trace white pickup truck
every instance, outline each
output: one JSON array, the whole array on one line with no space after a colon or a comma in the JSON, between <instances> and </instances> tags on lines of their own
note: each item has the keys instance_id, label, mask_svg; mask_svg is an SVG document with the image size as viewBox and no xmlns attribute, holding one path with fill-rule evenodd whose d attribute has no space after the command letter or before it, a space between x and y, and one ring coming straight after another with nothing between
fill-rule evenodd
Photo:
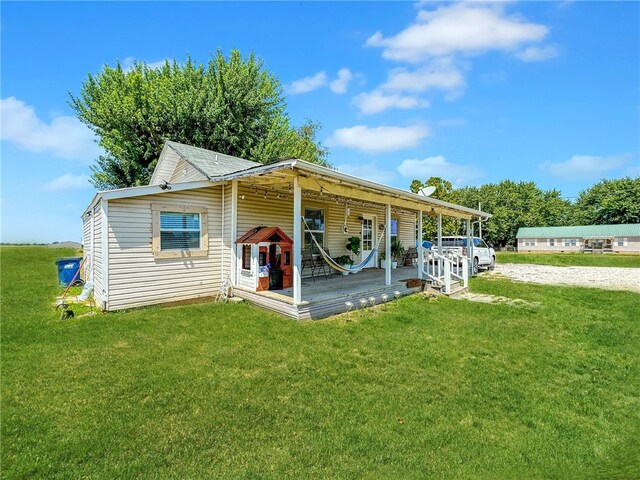
<instances>
[{"instance_id":1,"label":"white pickup truck","mask_svg":"<svg viewBox=\"0 0 640 480\"><path fill-rule=\"evenodd\" d=\"M495 266L495 252L493 248L489 246L480 237L473 237L473 272L477 273L480 267L487 268L492 270ZM445 255L449 252L454 252L463 256L467 256L467 237L463 236L448 236L442 238L443 254ZM430 249L438 252L438 246L435 242Z\"/></svg>"}]
</instances>

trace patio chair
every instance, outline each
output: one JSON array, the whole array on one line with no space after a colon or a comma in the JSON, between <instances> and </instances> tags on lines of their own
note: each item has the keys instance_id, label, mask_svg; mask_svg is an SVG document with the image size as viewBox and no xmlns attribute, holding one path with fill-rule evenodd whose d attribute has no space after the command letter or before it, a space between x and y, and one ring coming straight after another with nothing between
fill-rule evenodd
<instances>
[{"instance_id":1,"label":"patio chair","mask_svg":"<svg viewBox=\"0 0 640 480\"><path fill-rule=\"evenodd\" d=\"M408 266L413 267L417 266L418 256L417 250L416 247L409 247L407 250L402 263L403 266Z\"/></svg>"},{"instance_id":2,"label":"patio chair","mask_svg":"<svg viewBox=\"0 0 640 480\"><path fill-rule=\"evenodd\" d=\"M309 267L311 271L311 276L313 281L315 282L315 260L312 253L311 249L303 249L301 252L302 259L301 266L301 277L303 273L305 268L305 267Z\"/></svg>"},{"instance_id":3,"label":"patio chair","mask_svg":"<svg viewBox=\"0 0 640 480\"><path fill-rule=\"evenodd\" d=\"M322 271L325 279L331 276L331 269L322 255L318 255L318 257L314 259L314 267L316 272ZM329 248L324 249L327 255L330 256Z\"/></svg>"}]
</instances>

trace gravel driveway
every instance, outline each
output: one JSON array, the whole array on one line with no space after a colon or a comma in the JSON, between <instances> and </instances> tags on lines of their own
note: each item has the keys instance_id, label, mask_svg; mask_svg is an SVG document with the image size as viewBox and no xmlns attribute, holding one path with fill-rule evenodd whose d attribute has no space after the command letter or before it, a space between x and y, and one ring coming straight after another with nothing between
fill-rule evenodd
<instances>
[{"instance_id":1,"label":"gravel driveway","mask_svg":"<svg viewBox=\"0 0 640 480\"><path fill-rule=\"evenodd\" d=\"M497 275L509 278L513 280L531 283L578 286L617 290L627 290L640 293L640 268L606 267L563 267L527 264L497 264L493 272L489 271L487 275Z\"/></svg>"}]
</instances>

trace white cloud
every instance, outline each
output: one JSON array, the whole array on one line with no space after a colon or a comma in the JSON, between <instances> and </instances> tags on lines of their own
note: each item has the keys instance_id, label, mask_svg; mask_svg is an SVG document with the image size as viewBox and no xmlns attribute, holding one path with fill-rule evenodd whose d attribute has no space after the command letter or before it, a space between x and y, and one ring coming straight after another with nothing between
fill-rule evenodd
<instances>
[{"instance_id":1,"label":"white cloud","mask_svg":"<svg viewBox=\"0 0 640 480\"><path fill-rule=\"evenodd\" d=\"M89 181L89 175L83 174L65 174L50 181L43 185L43 190L51 191L74 190L91 188Z\"/></svg>"},{"instance_id":2,"label":"white cloud","mask_svg":"<svg viewBox=\"0 0 640 480\"><path fill-rule=\"evenodd\" d=\"M136 63L145 63L149 68L156 69L163 67L168 59L163 59L151 62L146 62L135 57L130 56L121 61L121 66L124 71L131 71Z\"/></svg>"},{"instance_id":3,"label":"white cloud","mask_svg":"<svg viewBox=\"0 0 640 480\"><path fill-rule=\"evenodd\" d=\"M529 62L542 61L557 57L559 52L556 47L552 46L530 46L521 51L515 54L517 57L524 61Z\"/></svg>"},{"instance_id":4,"label":"white cloud","mask_svg":"<svg viewBox=\"0 0 640 480\"><path fill-rule=\"evenodd\" d=\"M421 108L425 108L429 106L429 102L421 99L415 96L406 96L395 94L387 94L378 90L360 94L353 98L353 102L362 114L373 114L381 112L391 108L406 109Z\"/></svg>"},{"instance_id":5,"label":"white cloud","mask_svg":"<svg viewBox=\"0 0 640 480\"><path fill-rule=\"evenodd\" d=\"M12 143L25 150L38 153L49 153L61 158L80 160L90 164L101 151L95 141L95 135L87 127L74 117L61 115L53 116L50 123L43 122L37 115L33 107L14 97L0 99L0 114L2 121L1 139Z\"/></svg>"},{"instance_id":6,"label":"white cloud","mask_svg":"<svg viewBox=\"0 0 640 480\"><path fill-rule=\"evenodd\" d=\"M286 87L286 90L291 94L297 94L306 93L317 89L322 87L326 85L327 81L327 74L323 71L312 76L306 77L295 81Z\"/></svg>"},{"instance_id":7,"label":"white cloud","mask_svg":"<svg viewBox=\"0 0 640 480\"><path fill-rule=\"evenodd\" d=\"M546 26L528 22L520 16L506 15L501 5L459 3L442 6L434 10L421 10L413 24L395 35L385 37L378 31L367 40L366 46L383 48L383 57L398 61L419 62L435 57L457 54L474 54L494 50L512 51L527 43L542 41L550 31Z\"/></svg>"},{"instance_id":8,"label":"white cloud","mask_svg":"<svg viewBox=\"0 0 640 480\"><path fill-rule=\"evenodd\" d=\"M369 163L357 164L345 164L337 166L337 170L347 174L370 180L378 183L387 184L396 176L396 172L380 168L375 162L367 162Z\"/></svg>"},{"instance_id":9,"label":"white cloud","mask_svg":"<svg viewBox=\"0 0 640 480\"><path fill-rule=\"evenodd\" d=\"M553 177L569 180L590 180L599 178L604 174L608 172L619 168L626 164L630 159L630 155L604 157L602 156L580 155L574 155L568 161L558 163L546 162L539 165L540 170Z\"/></svg>"},{"instance_id":10,"label":"white cloud","mask_svg":"<svg viewBox=\"0 0 640 480\"><path fill-rule=\"evenodd\" d=\"M401 175L407 178L428 178L432 176L438 176L451 181L454 186L458 186L466 184L481 177L483 173L474 167L466 165L458 165L450 162L443 156L438 155L426 158L421 160L417 159L408 159L403 161L398 168Z\"/></svg>"},{"instance_id":11,"label":"white cloud","mask_svg":"<svg viewBox=\"0 0 640 480\"><path fill-rule=\"evenodd\" d=\"M381 153L401 150L417 146L421 140L429 135L429 131L427 127L422 125L417 125L405 127L389 126L383 126L370 128L362 125L357 125L352 127L339 129L335 130L332 135L326 142L328 146L332 146L348 148L362 151L368 153Z\"/></svg>"},{"instance_id":12,"label":"white cloud","mask_svg":"<svg viewBox=\"0 0 640 480\"><path fill-rule=\"evenodd\" d=\"M464 87L465 81L461 71L451 65L444 65L440 62L437 64L411 71L404 68L395 69L391 71L387 80L381 87L387 90L398 91L405 91L422 92L430 89L451 90L458 90Z\"/></svg>"},{"instance_id":13,"label":"white cloud","mask_svg":"<svg viewBox=\"0 0 640 480\"><path fill-rule=\"evenodd\" d=\"M351 71L347 68L343 68L338 71L337 75L337 79L330 83L330 87L331 91L338 94L342 94L346 92L349 82L353 79L353 75Z\"/></svg>"}]
</instances>

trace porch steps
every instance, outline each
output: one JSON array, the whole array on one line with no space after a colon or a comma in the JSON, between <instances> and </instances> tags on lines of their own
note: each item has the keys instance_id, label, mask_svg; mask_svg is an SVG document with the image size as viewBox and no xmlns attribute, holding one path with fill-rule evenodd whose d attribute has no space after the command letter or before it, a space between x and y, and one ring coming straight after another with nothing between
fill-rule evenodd
<instances>
[{"instance_id":1,"label":"porch steps","mask_svg":"<svg viewBox=\"0 0 640 480\"><path fill-rule=\"evenodd\" d=\"M438 284L434 282L430 283L427 283L428 287L434 291L434 293L452 298L457 298L468 292L468 287L464 287L461 281L451 281L451 292L448 294L444 293L444 284ZM426 286L425 289L426 292Z\"/></svg>"}]
</instances>

